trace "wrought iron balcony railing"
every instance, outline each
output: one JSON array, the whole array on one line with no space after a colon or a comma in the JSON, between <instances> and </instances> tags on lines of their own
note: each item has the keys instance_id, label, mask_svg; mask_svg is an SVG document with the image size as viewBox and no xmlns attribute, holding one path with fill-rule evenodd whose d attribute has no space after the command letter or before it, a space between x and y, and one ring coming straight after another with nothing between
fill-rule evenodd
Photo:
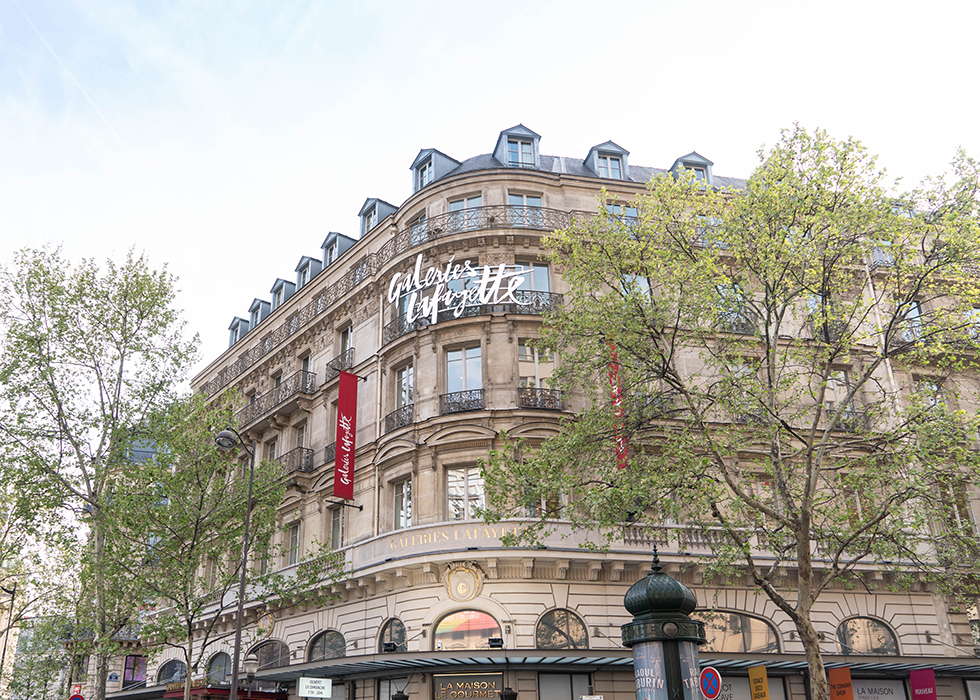
<instances>
[{"instance_id":1,"label":"wrought iron balcony railing","mask_svg":"<svg viewBox=\"0 0 980 700\"><path fill-rule=\"evenodd\" d=\"M411 424L414 418L414 404L407 404L385 416L384 429L384 434Z\"/></svg>"},{"instance_id":2,"label":"wrought iron balcony railing","mask_svg":"<svg viewBox=\"0 0 980 700\"><path fill-rule=\"evenodd\" d=\"M270 391L257 397L237 412L236 419L240 427L250 424L268 413L281 403L298 394L313 394L316 390L316 373L301 370L283 380Z\"/></svg>"},{"instance_id":3,"label":"wrought iron balcony railing","mask_svg":"<svg viewBox=\"0 0 980 700\"><path fill-rule=\"evenodd\" d=\"M335 462L336 456L336 442L332 443L324 447L324 464L331 464Z\"/></svg>"},{"instance_id":4,"label":"wrought iron balcony railing","mask_svg":"<svg viewBox=\"0 0 980 700\"><path fill-rule=\"evenodd\" d=\"M440 414L446 414L484 409L485 405L483 389L468 390L440 395Z\"/></svg>"},{"instance_id":5,"label":"wrought iron balcony railing","mask_svg":"<svg viewBox=\"0 0 980 700\"><path fill-rule=\"evenodd\" d=\"M522 408L544 409L551 410L564 410L564 404L560 392L556 390L530 387L518 387L518 405Z\"/></svg>"},{"instance_id":6,"label":"wrought iron balcony railing","mask_svg":"<svg viewBox=\"0 0 980 700\"><path fill-rule=\"evenodd\" d=\"M751 335L755 333L757 329L758 320L752 312L747 309L743 309L736 312L725 313L719 317L719 330L727 333L743 335Z\"/></svg>"},{"instance_id":7,"label":"wrought iron balcony railing","mask_svg":"<svg viewBox=\"0 0 980 700\"><path fill-rule=\"evenodd\" d=\"M467 318L494 313L537 315L543 315L560 307L563 302L563 295L555 293L526 290L519 290L512 293L518 303L474 305L466 307L458 317L452 309L441 311L436 318L438 322L450 321L456 318ZM383 327L381 343L386 344L408 333L422 329L431 324L431 318L427 317L409 321L406 315L401 315Z\"/></svg>"},{"instance_id":8,"label":"wrought iron balcony railing","mask_svg":"<svg viewBox=\"0 0 980 700\"><path fill-rule=\"evenodd\" d=\"M352 347L343 353L334 358L327 363L324 383L328 382L337 377L341 371L346 371L354 366L354 348Z\"/></svg>"},{"instance_id":9,"label":"wrought iron balcony railing","mask_svg":"<svg viewBox=\"0 0 980 700\"><path fill-rule=\"evenodd\" d=\"M849 407L841 409L835 409L827 406L828 420L837 415L836 429L844 431L854 432L868 429L868 416L867 412L854 409Z\"/></svg>"},{"instance_id":10,"label":"wrought iron balcony railing","mask_svg":"<svg viewBox=\"0 0 980 700\"><path fill-rule=\"evenodd\" d=\"M298 447L279 456L275 459L275 463L281 465L285 473L289 473L297 471L306 472L312 472L314 469L313 458L314 452L312 448Z\"/></svg>"}]
</instances>

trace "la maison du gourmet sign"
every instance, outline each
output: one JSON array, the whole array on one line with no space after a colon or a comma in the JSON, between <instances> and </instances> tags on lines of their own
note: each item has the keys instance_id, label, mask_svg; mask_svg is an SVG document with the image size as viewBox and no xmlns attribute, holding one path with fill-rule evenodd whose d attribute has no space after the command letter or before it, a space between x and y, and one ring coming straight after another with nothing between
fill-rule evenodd
<instances>
[{"instance_id":1,"label":"la maison du gourmet sign","mask_svg":"<svg viewBox=\"0 0 980 700\"><path fill-rule=\"evenodd\" d=\"M393 303L407 296L405 307L405 322L410 323L420 319L426 319L433 324L437 322L441 312L452 312L454 318L460 318L468 307L499 304L525 304L529 302L518 299L514 294L524 283L527 274L524 270L503 264L495 266L474 267L469 260L458 264L454 255L444 267L431 266L423 271L423 254L418 254L412 273L395 273L390 280L387 295L388 300Z\"/></svg>"}]
</instances>

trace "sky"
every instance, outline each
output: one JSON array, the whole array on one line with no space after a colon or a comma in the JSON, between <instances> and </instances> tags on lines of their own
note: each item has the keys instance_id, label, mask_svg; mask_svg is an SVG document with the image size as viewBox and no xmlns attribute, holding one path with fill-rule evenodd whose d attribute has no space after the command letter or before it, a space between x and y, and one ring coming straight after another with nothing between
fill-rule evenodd
<instances>
[{"instance_id":1,"label":"sky","mask_svg":"<svg viewBox=\"0 0 980 700\"><path fill-rule=\"evenodd\" d=\"M321 244L330 230L357 236L359 210L368 196L399 205L411 194L410 165L421 148L436 148L459 160L491 151L501 130L522 123L541 135L542 154L584 158L590 147L611 139L628 150L632 164L664 168L694 149L714 162L714 174L745 178L758 162L758 151L794 123L860 139L888 170L908 186L947 169L958 145L980 158L975 30L980 23L980 3L854 0L817 2L549 1L439 2L296 0L256 3L240 1L0 0L0 265L20 248L59 244L70 258L121 259L130 248L179 277L177 302L191 331L202 338L200 371L227 348L228 324L257 298L268 299L276 278L293 279L301 256L319 257Z\"/></svg>"}]
</instances>

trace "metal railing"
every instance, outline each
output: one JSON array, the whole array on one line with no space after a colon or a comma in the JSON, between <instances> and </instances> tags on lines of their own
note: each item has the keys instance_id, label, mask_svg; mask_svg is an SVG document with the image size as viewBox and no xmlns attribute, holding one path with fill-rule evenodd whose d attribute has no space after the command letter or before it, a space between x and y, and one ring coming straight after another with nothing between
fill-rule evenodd
<instances>
[{"instance_id":1,"label":"metal railing","mask_svg":"<svg viewBox=\"0 0 980 700\"><path fill-rule=\"evenodd\" d=\"M354 348L352 347L326 363L326 369L324 383L331 381L339 375L340 371L345 371L354 367Z\"/></svg>"},{"instance_id":2,"label":"metal railing","mask_svg":"<svg viewBox=\"0 0 980 700\"><path fill-rule=\"evenodd\" d=\"M560 392L556 390L530 387L518 387L518 405L522 408L544 409L551 410L564 410L564 404Z\"/></svg>"},{"instance_id":3,"label":"metal railing","mask_svg":"<svg viewBox=\"0 0 980 700\"><path fill-rule=\"evenodd\" d=\"M743 309L736 312L725 313L719 316L719 330L727 333L743 335L752 335L756 333L758 321L754 313L747 309Z\"/></svg>"},{"instance_id":4,"label":"metal railing","mask_svg":"<svg viewBox=\"0 0 980 700\"><path fill-rule=\"evenodd\" d=\"M485 405L483 389L475 389L440 395L440 413L445 414L483 409Z\"/></svg>"},{"instance_id":5,"label":"metal railing","mask_svg":"<svg viewBox=\"0 0 980 700\"><path fill-rule=\"evenodd\" d=\"M497 229L517 229L549 231L570 226L572 216L569 212L547 208L510 205L494 205L441 214L422 222L412 222L397 233L374 254L368 254L356 260L349 271L336 282L314 296L312 300L260 339L258 343L246 350L233 362L223 368L213 379L202 386L201 392L209 397L215 395L283 342L347 295L398 255L422 244L462 232Z\"/></svg>"},{"instance_id":6,"label":"metal railing","mask_svg":"<svg viewBox=\"0 0 980 700\"><path fill-rule=\"evenodd\" d=\"M313 458L314 450L310 448L298 447L277 457L274 461L283 467L285 473L290 473L295 471L310 472L314 470Z\"/></svg>"},{"instance_id":7,"label":"metal railing","mask_svg":"<svg viewBox=\"0 0 980 700\"><path fill-rule=\"evenodd\" d=\"M297 394L313 394L316 390L316 373L301 370L283 380L270 391L254 399L236 413L236 421L240 427L247 425L267 414L276 406Z\"/></svg>"},{"instance_id":8,"label":"metal railing","mask_svg":"<svg viewBox=\"0 0 980 700\"><path fill-rule=\"evenodd\" d=\"M324 464L330 464L334 462L336 458L336 442L332 443L324 447Z\"/></svg>"},{"instance_id":9,"label":"metal railing","mask_svg":"<svg viewBox=\"0 0 980 700\"><path fill-rule=\"evenodd\" d=\"M414 404L408 404L386 415L384 421L384 434L397 429L412 424L414 417Z\"/></svg>"}]
</instances>

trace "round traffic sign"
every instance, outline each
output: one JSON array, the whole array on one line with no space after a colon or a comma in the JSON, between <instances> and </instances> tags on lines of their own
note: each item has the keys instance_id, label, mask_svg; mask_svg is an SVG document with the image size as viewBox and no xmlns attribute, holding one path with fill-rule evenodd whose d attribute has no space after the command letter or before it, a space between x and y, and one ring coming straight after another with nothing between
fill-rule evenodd
<instances>
[{"instance_id":1,"label":"round traffic sign","mask_svg":"<svg viewBox=\"0 0 980 700\"><path fill-rule=\"evenodd\" d=\"M722 681L720 673L714 668L709 666L701 670L699 679L699 683L702 694L706 700L716 700L721 693Z\"/></svg>"},{"instance_id":2,"label":"round traffic sign","mask_svg":"<svg viewBox=\"0 0 980 700\"><path fill-rule=\"evenodd\" d=\"M80 694L74 694L70 696L69 700L84 700L84 697Z\"/></svg>"}]
</instances>

